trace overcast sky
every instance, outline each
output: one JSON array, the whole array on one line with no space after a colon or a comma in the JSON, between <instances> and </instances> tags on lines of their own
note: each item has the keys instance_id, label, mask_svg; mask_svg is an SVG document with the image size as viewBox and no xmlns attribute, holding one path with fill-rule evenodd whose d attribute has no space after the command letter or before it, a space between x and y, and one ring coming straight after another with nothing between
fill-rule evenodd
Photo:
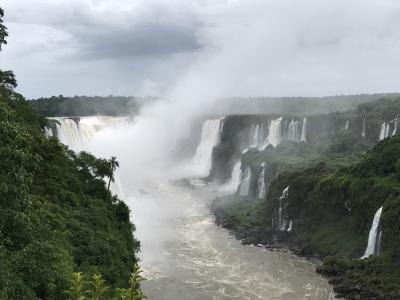
<instances>
[{"instance_id":1,"label":"overcast sky","mask_svg":"<svg viewBox=\"0 0 400 300\"><path fill-rule=\"evenodd\" d=\"M59 95L123 95L188 97L193 94L204 97L237 96L270 96L323 95L383 92L400 92L400 1L394 0L150 0L2 0L0 4L5 10L5 20L10 36L0 56L0 68L15 70L19 84L18 90L28 97Z\"/></svg>"}]
</instances>

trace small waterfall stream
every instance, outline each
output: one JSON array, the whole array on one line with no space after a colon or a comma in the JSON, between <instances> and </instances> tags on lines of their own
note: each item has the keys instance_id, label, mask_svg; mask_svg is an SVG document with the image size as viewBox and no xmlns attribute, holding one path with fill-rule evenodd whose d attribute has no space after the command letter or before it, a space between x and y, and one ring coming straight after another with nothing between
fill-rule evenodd
<instances>
[{"instance_id":1,"label":"small waterfall stream","mask_svg":"<svg viewBox=\"0 0 400 300\"><path fill-rule=\"evenodd\" d=\"M265 165L263 162L262 166L262 170L260 174L257 182L258 192L257 194L259 199L264 199L266 195L265 178Z\"/></svg>"},{"instance_id":2,"label":"small waterfall stream","mask_svg":"<svg viewBox=\"0 0 400 300\"><path fill-rule=\"evenodd\" d=\"M220 186L221 187L217 190L224 192L229 193L234 193L237 191L240 184L242 175L241 166L241 161L238 161L234 166L229 180L227 182Z\"/></svg>"},{"instance_id":3,"label":"small waterfall stream","mask_svg":"<svg viewBox=\"0 0 400 300\"><path fill-rule=\"evenodd\" d=\"M250 191L251 176L252 176L250 167L246 167L239 188L239 196L248 196Z\"/></svg>"},{"instance_id":4,"label":"small waterfall stream","mask_svg":"<svg viewBox=\"0 0 400 300\"><path fill-rule=\"evenodd\" d=\"M379 139L380 141L390 136L390 126L389 122L383 122L381 126L380 134L379 135Z\"/></svg>"},{"instance_id":5,"label":"small waterfall stream","mask_svg":"<svg viewBox=\"0 0 400 300\"><path fill-rule=\"evenodd\" d=\"M361 134L364 139L366 136L366 120L364 116L362 124L362 132Z\"/></svg>"},{"instance_id":6,"label":"small waterfall stream","mask_svg":"<svg viewBox=\"0 0 400 300\"><path fill-rule=\"evenodd\" d=\"M378 232L379 228L381 214L384 207L380 207L377 211L374 216L372 225L369 233L368 242L364 255L360 258L363 259L367 258L370 256L379 254L380 246L380 240L381 232L382 231Z\"/></svg>"},{"instance_id":7,"label":"small waterfall stream","mask_svg":"<svg viewBox=\"0 0 400 300\"><path fill-rule=\"evenodd\" d=\"M283 191L281 197L279 198L278 219L277 226L278 224L278 229L281 231L291 231L292 229L292 221L288 219L287 213L287 209L289 202L289 186L287 186Z\"/></svg>"},{"instance_id":8,"label":"small waterfall stream","mask_svg":"<svg viewBox=\"0 0 400 300\"><path fill-rule=\"evenodd\" d=\"M307 132L307 118L303 118L302 128L300 141L303 142L307 142L307 136L306 138Z\"/></svg>"}]
</instances>

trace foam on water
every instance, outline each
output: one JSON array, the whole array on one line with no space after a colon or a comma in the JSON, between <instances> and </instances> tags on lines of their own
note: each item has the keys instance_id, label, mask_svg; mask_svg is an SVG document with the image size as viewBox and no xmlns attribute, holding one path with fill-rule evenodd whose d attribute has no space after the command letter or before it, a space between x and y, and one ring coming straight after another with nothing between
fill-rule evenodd
<instances>
[{"instance_id":1,"label":"foam on water","mask_svg":"<svg viewBox=\"0 0 400 300\"><path fill-rule=\"evenodd\" d=\"M315 265L303 259L286 252L271 252L259 247L244 246L227 232L223 229L216 227L207 207L208 203L215 197L214 193L205 188L189 189L160 182L159 184L152 182L147 190L152 190L151 194L145 199L138 198L134 201L137 208L137 216L141 214L141 201L148 201L150 196L154 202L167 203L173 199L180 208L167 220L162 220L163 232L172 227L171 234L154 244L154 239L148 237L140 236L140 232L146 230L147 224L142 224L140 218L137 222L138 233L143 245L142 258L142 266L148 279L143 284L144 292L152 299L183 299L187 300L230 299L282 299L286 300L311 299L334 299L332 289L324 278L315 273ZM148 247L152 248L149 255Z\"/></svg>"}]
</instances>

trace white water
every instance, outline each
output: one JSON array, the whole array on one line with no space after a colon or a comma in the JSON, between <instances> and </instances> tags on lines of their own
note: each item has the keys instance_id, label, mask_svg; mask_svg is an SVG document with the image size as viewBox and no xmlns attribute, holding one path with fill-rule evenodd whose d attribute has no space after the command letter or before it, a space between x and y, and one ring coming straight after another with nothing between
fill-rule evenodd
<instances>
[{"instance_id":1,"label":"white water","mask_svg":"<svg viewBox=\"0 0 400 300\"><path fill-rule=\"evenodd\" d=\"M257 185L258 189L258 193L257 194L259 199L264 199L266 195L265 178L265 168L263 164L262 168L263 167L258 179Z\"/></svg>"},{"instance_id":2,"label":"white water","mask_svg":"<svg viewBox=\"0 0 400 300\"><path fill-rule=\"evenodd\" d=\"M217 195L212 189L205 187L190 188L171 184L170 179L175 179L169 171L152 173L134 169L135 173L147 174L142 180L133 180L131 176L122 176L122 183L127 193L127 201L137 228L136 235L141 242L140 262L147 280L143 282L142 288L150 300L217 300L240 299L246 300L273 299L289 300L306 299L310 300L327 299L335 299L331 288L325 279L315 273L315 265L303 259L286 252L271 252L259 247L245 246L228 234L228 232L214 225L213 218L210 214L208 206ZM117 152L124 150L131 135L125 133L138 125L132 125L97 131L89 148L97 155L106 156L115 155L120 160L123 175L129 168L129 160L135 149L129 149L125 152ZM232 174L232 180L240 173L240 162L237 163ZM117 151L108 152L108 145L113 145Z\"/></svg>"},{"instance_id":3,"label":"white water","mask_svg":"<svg viewBox=\"0 0 400 300\"><path fill-rule=\"evenodd\" d=\"M246 167L239 187L239 196L248 196L249 194L250 189L251 177L252 176L250 167Z\"/></svg>"},{"instance_id":4,"label":"white water","mask_svg":"<svg viewBox=\"0 0 400 300\"><path fill-rule=\"evenodd\" d=\"M221 133L222 127L222 119L215 119L211 120L208 120L203 124L200 143L192 160L191 165L193 167L195 176L201 177L205 177L209 175L210 170L212 166L212 152L214 147L219 144L220 140Z\"/></svg>"},{"instance_id":5,"label":"white water","mask_svg":"<svg viewBox=\"0 0 400 300\"><path fill-rule=\"evenodd\" d=\"M315 273L315 266L310 262L286 252L271 252L263 248L243 245L225 230L215 225L207 206L215 196L209 188L200 188L190 189L169 184L166 180L153 180L143 186L150 193L133 198L130 206L136 207L135 221L137 225L138 237L142 243L141 263L146 279L142 286L145 294L152 300L260 300L264 299L281 300L334 300L334 295L330 286L324 278ZM163 214L160 217L156 210L162 210Z\"/></svg>"},{"instance_id":6,"label":"white water","mask_svg":"<svg viewBox=\"0 0 400 300\"><path fill-rule=\"evenodd\" d=\"M383 122L381 126L380 134L379 136L379 140L382 140L390 136L390 124L386 122Z\"/></svg>"},{"instance_id":7,"label":"white water","mask_svg":"<svg viewBox=\"0 0 400 300\"><path fill-rule=\"evenodd\" d=\"M125 123L129 122L129 118L122 117L100 116L91 116L89 117L81 117L75 121L74 119L65 117L55 117L50 119L57 121L60 124L56 124L56 135L60 141L64 144L69 146L72 150L79 151L84 149L96 133L103 129L118 126ZM45 129L46 134L51 136L52 134L51 130L48 128Z\"/></svg>"},{"instance_id":8,"label":"white water","mask_svg":"<svg viewBox=\"0 0 400 300\"><path fill-rule=\"evenodd\" d=\"M62 143L68 146L73 150L78 152L80 151L88 151L88 145L94 136L103 130L111 128L115 128L124 124L129 124L129 118L122 117L100 116L92 116L88 117L80 117L78 122L73 120L73 119L65 117L60 117L48 118L56 121L60 124L56 124L56 136L60 141ZM114 182L111 182L110 187L111 192L116 195L121 199L127 199L120 181L118 168L114 175ZM45 128L45 132L46 136L53 136L53 132L49 128Z\"/></svg>"},{"instance_id":9,"label":"white water","mask_svg":"<svg viewBox=\"0 0 400 300\"><path fill-rule=\"evenodd\" d=\"M307 135L306 131L307 125L307 118L303 118L302 128L301 135L301 139L299 139L303 142L307 142L307 138L306 135Z\"/></svg>"},{"instance_id":10,"label":"white water","mask_svg":"<svg viewBox=\"0 0 400 300\"><path fill-rule=\"evenodd\" d=\"M279 144L281 143L281 127L282 117L270 121L269 130L268 136L264 144L263 148L267 147L269 144L275 147Z\"/></svg>"},{"instance_id":11,"label":"white water","mask_svg":"<svg viewBox=\"0 0 400 300\"><path fill-rule=\"evenodd\" d=\"M299 121L295 120L294 121L293 117L288 126L287 138L288 140L297 142L300 140L299 127Z\"/></svg>"},{"instance_id":12,"label":"white water","mask_svg":"<svg viewBox=\"0 0 400 300\"><path fill-rule=\"evenodd\" d=\"M257 148L259 147L260 139L260 125L258 124L255 125L253 124L250 129L249 144L249 148Z\"/></svg>"},{"instance_id":13,"label":"white water","mask_svg":"<svg viewBox=\"0 0 400 300\"><path fill-rule=\"evenodd\" d=\"M392 136L396 135L397 131L398 123L397 117L394 121L394 129L391 135Z\"/></svg>"},{"instance_id":14,"label":"white water","mask_svg":"<svg viewBox=\"0 0 400 300\"><path fill-rule=\"evenodd\" d=\"M368 242L364 255L360 258L363 259L370 257L369 256L378 254L380 253L378 251L380 247L379 242L380 242L380 238L378 232L381 214L384 207L380 207L377 211L374 216L372 225L369 233Z\"/></svg>"},{"instance_id":15,"label":"white water","mask_svg":"<svg viewBox=\"0 0 400 300\"><path fill-rule=\"evenodd\" d=\"M349 120L346 120L345 122L344 129L345 131L349 130Z\"/></svg>"},{"instance_id":16,"label":"white water","mask_svg":"<svg viewBox=\"0 0 400 300\"><path fill-rule=\"evenodd\" d=\"M220 187L219 190L220 191L232 194L236 192L240 184L242 176L241 165L241 161L238 161L234 166L229 180Z\"/></svg>"},{"instance_id":17,"label":"white water","mask_svg":"<svg viewBox=\"0 0 400 300\"><path fill-rule=\"evenodd\" d=\"M278 217L278 227L280 231L287 231L292 230L292 225L289 224L290 222L287 217L287 211L289 192L289 186L283 190L283 191L281 196L279 200Z\"/></svg>"},{"instance_id":18,"label":"white water","mask_svg":"<svg viewBox=\"0 0 400 300\"><path fill-rule=\"evenodd\" d=\"M364 139L366 136L366 120L364 116L362 126L362 132L361 134Z\"/></svg>"}]
</instances>

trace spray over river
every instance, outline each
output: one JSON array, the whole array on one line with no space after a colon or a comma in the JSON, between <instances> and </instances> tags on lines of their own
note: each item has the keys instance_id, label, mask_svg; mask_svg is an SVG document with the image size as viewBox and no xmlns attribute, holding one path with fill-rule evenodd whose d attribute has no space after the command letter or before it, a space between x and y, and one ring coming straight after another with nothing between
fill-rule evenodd
<instances>
[{"instance_id":1,"label":"spray over river","mask_svg":"<svg viewBox=\"0 0 400 300\"><path fill-rule=\"evenodd\" d=\"M141 266L147 279L143 284L143 289L148 298L155 300L262 299L292 300L305 299L334 299L333 290L323 277L315 273L315 264L285 251L271 251L258 247L243 245L225 230L216 226L208 206L215 197L226 190L213 185L194 184L190 185L175 184L178 172L171 172L171 166L166 167L161 164L157 166L157 172L146 170L153 168L157 160L149 161L139 167L137 162L142 156L135 154L135 144L130 144L128 139L136 139L141 125L120 119L116 122L109 119L91 117L91 119L82 118L79 124L61 119L56 133L62 142L69 145L73 150L86 150L103 157L116 156L121 164L116 183L113 187L114 192L125 198L133 213L133 220L137 229L136 234L141 243ZM202 137L194 157L187 163L195 166L192 176L202 174L210 165L212 149L218 139L219 129L215 124L209 123L203 130Z\"/></svg>"}]
</instances>

